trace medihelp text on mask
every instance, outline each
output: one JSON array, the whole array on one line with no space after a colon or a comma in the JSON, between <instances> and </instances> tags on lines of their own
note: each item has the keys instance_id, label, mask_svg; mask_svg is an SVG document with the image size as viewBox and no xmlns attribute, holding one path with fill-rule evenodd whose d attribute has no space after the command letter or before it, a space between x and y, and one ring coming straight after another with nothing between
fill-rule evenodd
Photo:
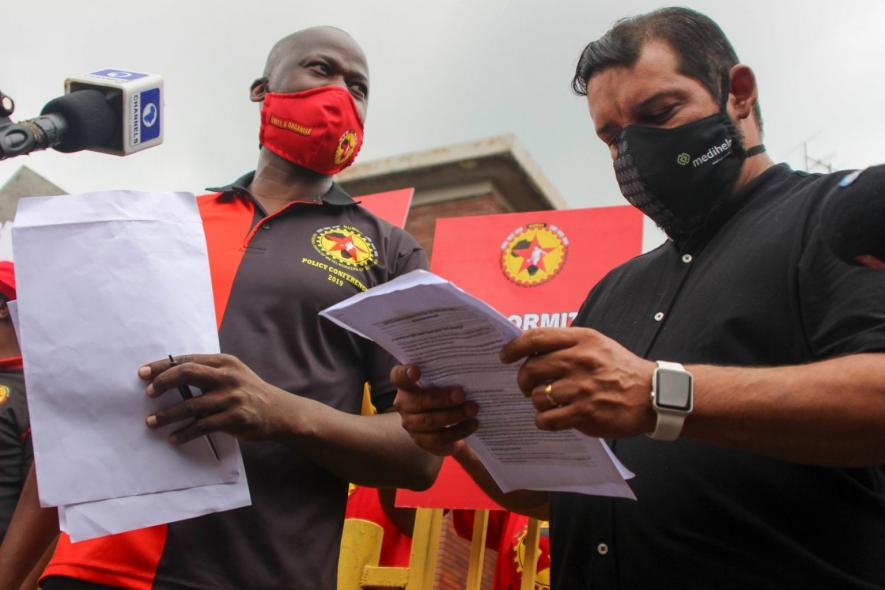
<instances>
[{"instance_id":1,"label":"medihelp text on mask","mask_svg":"<svg viewBox=\"0 0 885 590\"><path fill-rule=\"evenodd\" d=\"M718 160L717 156L725 154L730 150L732 143L732 139L727 137L722 144L711 147L706 153L692 160L692 166L695 168L709 161L716 159Z\"/></svg>"}]
</instances>

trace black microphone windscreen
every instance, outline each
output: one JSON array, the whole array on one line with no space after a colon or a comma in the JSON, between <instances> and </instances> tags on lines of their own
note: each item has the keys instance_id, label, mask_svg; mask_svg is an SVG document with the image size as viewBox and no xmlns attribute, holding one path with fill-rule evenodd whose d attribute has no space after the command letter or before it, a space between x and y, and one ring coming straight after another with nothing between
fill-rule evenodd
<instances>
[{"instance_id":1,"label":"black microphone windscreen","mask_svg":"<svg viewBox=\"0 0 885 590\"><path fill-rule=\"evenodd\" d=\"M44 115L54 113L61 115L69 125L61 143L55 146L56 150L63 152L73 152L107 145L120 130L119 118L108 103L103 92L92 89L76 91L54 99L45 105L41 113Z\"/></svg>"},{"instance_id":2,"label":"black microphone windscreen","mask_svg":"<svg viewBox=\"0 0 885 590\"><path fill-rule=\"evenodd\" d=\"M842 260L853 263L858 256L872 256L885 261L885 164L864 169L853 180L850 175L845 176L837 187L833 189L822 212L822 228L826 241L835 254Z\"/></svg>"}]
</instances>

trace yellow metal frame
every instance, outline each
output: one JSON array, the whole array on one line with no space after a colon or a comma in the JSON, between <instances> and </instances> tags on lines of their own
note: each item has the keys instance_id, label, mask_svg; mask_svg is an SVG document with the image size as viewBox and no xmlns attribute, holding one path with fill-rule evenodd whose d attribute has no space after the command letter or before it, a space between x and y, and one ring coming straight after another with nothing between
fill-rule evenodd
<instances>
[{"instance_id":1,"label":"yellow metal frame","mask_svg":"<svg viewBox=\"0 0 885 590\"><path fill-rule=\"evenodd\" d=\"M534 590L537 570L537 564L539 557L540 521L534 518L530 518L527 526L526 541L526 551L525 562L523 568L520 590Z\"/></svg>"},{"instance_id":2,"label":"yellow metal frame","mask_svg":"<svg viewBox=\"0 0 885 590\"><path fill-rule=\"evenodd\" d=\"M345 519L338 570L338 590L383 589L432 590L438 552L443 513L442 509L417 509L411 548L409 567L379 567L383 530L378 524L360 519Z\"/></svg>"},{"instance_id":3,"label":"yellow metal frame","mask_svg":"<svg viewBox=\"0 0 885 590\"><path fill-rule=\"evenodd\" d=\"M470 561L469 561L466 585L466 590L481 590L482 578L489 517L489 510L477 510L474 514L474 522L471 546Z\"/></svg>"},{"instance_id":4,"label":"yellow metal frame","mask_svg":"<svg viewBox=\"0 0 885 590\"><path fill-rule=\"evenodd\" d=\"M432 590L436 569L443 516L443 509L417 509L413 533L409 567L380 567L379 563L384 528L370 521L352 518L345 520L338 571L338 590ZM480 590L481 586L489 517L488 510L477 510L475 515L466 590ZM520 590L534 590L539 550L540 522L532 517L528 523L526 538L526 553Z\"/></svg>"}]
</instances>

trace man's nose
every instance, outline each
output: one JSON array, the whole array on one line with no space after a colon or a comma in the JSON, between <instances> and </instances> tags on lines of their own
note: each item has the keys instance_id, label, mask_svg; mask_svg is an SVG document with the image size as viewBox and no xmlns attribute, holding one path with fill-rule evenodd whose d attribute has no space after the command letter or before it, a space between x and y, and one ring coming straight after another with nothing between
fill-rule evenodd
<instances>
[{"instance_id":1,"label":"man's nose","mask_svg":"<svg viewBox=\"0 0 885 590\"><path fill-rule=\"evenodd\" d=\"M344 76L339 74L332 77L328 79L328 85L333 86L339 87L349 91L349 88L346 80Z\"/></svg>"}]
</instances>

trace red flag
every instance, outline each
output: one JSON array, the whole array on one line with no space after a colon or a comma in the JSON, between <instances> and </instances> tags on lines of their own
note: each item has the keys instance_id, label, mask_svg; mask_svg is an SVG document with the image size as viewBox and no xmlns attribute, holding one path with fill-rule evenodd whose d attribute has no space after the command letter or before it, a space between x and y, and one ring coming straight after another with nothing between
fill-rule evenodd
<instances>
[{"instance_id":1,"label":"red flag","mask_svg":"<svg viewBox=\"0 0 885 590\"><path fill-rule=\"evenodd\" d=\"M407 188L362 196L354 198L357 202L376 216L398 227L404 227L414 193L414 188Z\"/></svg>"}]
</instances>

